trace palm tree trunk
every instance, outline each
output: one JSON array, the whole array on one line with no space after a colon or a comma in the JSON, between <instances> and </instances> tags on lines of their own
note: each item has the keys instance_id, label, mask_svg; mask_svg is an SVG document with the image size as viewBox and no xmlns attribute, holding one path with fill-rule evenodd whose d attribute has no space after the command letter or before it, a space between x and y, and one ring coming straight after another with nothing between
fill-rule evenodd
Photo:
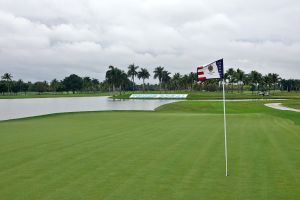
<instances>
[{"instance_id":1,"label":"palm tree trunk","mask_svg":"<svg viewBox=\"0 0 300 200\"><path fill-rule=\"evenodd\" d=\"M9 81L8 86L9 92L11 95L11 81Z\"/></svg>"},{"instance_id":2,"label":"palm tree trunk","mask_svg":"<svg viewBox=\"0 0 300 200\"><path fill-rule=\"evenodd\" d=\"M159 83L159 88L161 94L161 80Z\"/></svg>"},{"instance_id":3,"label":"palm tree trunk","mask_svg":"<svg viewBox=\"0 0 300 200\"><path fill-rule=\"evenodd\" d=\"M133 87L132 89L134 93L135 90L135 87L134 76L132 77Z\"/></svg>"}]
</instances>

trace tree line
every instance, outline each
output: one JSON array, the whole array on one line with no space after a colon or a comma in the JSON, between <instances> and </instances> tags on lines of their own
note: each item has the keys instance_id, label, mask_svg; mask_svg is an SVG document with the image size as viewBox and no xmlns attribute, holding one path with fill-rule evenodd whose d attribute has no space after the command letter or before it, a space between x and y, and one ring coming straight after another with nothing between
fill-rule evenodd
<instances>
[{"instance_id":1,"label":"tree line","mask_svg":"<svg viewBox=\"0 0 300 200\"><path fill-rule=\"evenodd\" d=\"M43 81L38 81L33 83L31 82L25 82L20 79L16 81L12 79L14 77L10 73L6 73L1 77L0 86L0 93L3 94L7 93L12 94L16 94L23 91L26 95L27 92L36 92L40 93L49 92L70 92L74 93L80 91L91 92L95 92L100 91L100 82L96 79L92 79L89 77L80 77L77 75L73 74L67 77L60 81L54 78L51 82Z\"/></svg>"},{"instance_id":2,"label":"tree line","mask_svg":"<svg viewBox=\"0 0 300 200\"><path fill-rule=\"evenodd\" d=\"M202 82L197 81L197 72L191 72L188 74L175 73L172 77L170 72L163 67L157 66L153 72L153 78L158 80L158 84L145 84L145 80L150 78L150 72L145 68L141 68L133 64L128 66L128 73L118 68L110 65L103 83L106 87L107 90L112 91L141 90L145 91L145 89L150 90L162 90L169 91L176 90L174 91L183 90L197 90L216 91L221 89L220 80L209 80ZM274 73L263 74L254 70L249 73L247 73L240 69L229 68L224 75L227 87L227 91L237 91L241 93L243 92L245 88L253 92L276 90L296 91L300 91L300 79L292 79L286 80L281 78L278 74ZM142 79L143 83L142 85L135 85L135 78Z\"/></svg>"},{"instance_id":3,"label":"tree line","mask_svg":"<svg viewBox=\"0 0 300 200\"><path fill-rule=\"evenodd\" d=\"M106 72L104 81L100 82L98 79L87 77L81 77L75 74L70 75L61 80L54 79L49 82L45 81L29 82L25 82L21 79L17 80L13 80L13 76L9 73L5 73L1 76L0 87L0 94L16 94L20 92L36 92L40 93L49 92L70 92L74 93L79 92L110 92L141 91L151 91L155 90L174 91L186 90L191 91L217 91L221 89L220 80L209 80L202 82L197 82L197 72L192 72L185 74L175 73L173 75L163 67L159 66L154 69L153 73L153 78L157 80L158 84L145 83L151 77L151 73L145 68L140 67L134 64L129 64L127 71L122 70L114 66L109 66ZM263 74L254 70L249 73L247 73L240 69L228 68L224 75L226 82L227 91L230 92L237 91L241 93L245 90L254 92L275 90L294 91L300 91L300 79L282 79L278 74L274 73ZM142 80L142 84L136 84L136 79Z\"/></svg>"}]
</instances>

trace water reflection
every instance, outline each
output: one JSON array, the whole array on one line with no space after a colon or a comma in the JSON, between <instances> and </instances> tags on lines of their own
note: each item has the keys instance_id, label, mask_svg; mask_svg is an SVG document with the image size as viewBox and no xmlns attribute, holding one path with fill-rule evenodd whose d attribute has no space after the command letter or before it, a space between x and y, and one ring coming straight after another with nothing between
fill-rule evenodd
<instances>
[{"instance_id":1,"label":"water reflection","mask_svg":"<svg viewBox=\"0 0 300 200\"><path fill-rule=\"evenodd\" d=\"M175 102L174 100L114 100L107 97L67 97L65 98L43 98L21 99L0 99L0 120L14 119L26 117L43 115L47 114L68 112L91 111L119 110L153 110L161 105L168 103Z\"/></svg>"}]
</instances>

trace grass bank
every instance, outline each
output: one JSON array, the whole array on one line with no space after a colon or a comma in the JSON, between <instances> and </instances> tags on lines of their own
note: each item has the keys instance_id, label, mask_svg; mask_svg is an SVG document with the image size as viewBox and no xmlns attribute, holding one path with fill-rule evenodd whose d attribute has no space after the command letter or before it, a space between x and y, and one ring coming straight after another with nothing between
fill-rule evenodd
<instances>
[{"instance_id":1,"label":"grass bank","mask_svg":"<svg viewBox=\"0 0 300 200\"><path fill-rule=\"evenodd\" d=\"M60 93L48 92L39 94L34 92L26 93L20 93L16 95L10 94L0 95L0 99L8 99L31 98L44 98L67 97L78 97L101 96L110 96L116 99L129 99L132 92L129 91L120 93L118 92L106 92L84 93L76 93L74 94L70 92L69 93L63 92L65 93ZM288 99L300 99L300 93L294 92L288 92L272 91L269 96L263 96L247 91L242 93L232 92L226 92L226 98L229 99L283 99L281 98ZM175 94L177 93L188 94L187 100L194 100L217 99L222 99L222 92L217 92L183 91L148 91L144 93L158 94L160 93L169 94ZM142 91L137 91L134 93L143 93Z\"/></svg>"},{"instance_id":2,"label":"grass bank","mask_svg":"<svg viewBox=\"0 0 300 200\"><path fill-rule=\"evenodd\" d=\"M300 199L300 160L299 156L300 130L300 114L287 111L280 111L265 107L262 102L228 102L229 177L224 177L224 157L222 105L220 102L208 102L186 101L161 106L155 112L94 112L52 115L25 119L0 122L0 199L26 200L61 199L108 199L112 200L157 199L187 199L191 200L206 199L276 199Z\"/></svg>"},{"instance_id":3,"label":"grass bank","mask_svg":"<svg viewBox=\"0 0 300 200\"><path fill-rule=\"evenodd\" d=\"M226 98L229 99L300 99L300 93L292 92L282 92L278 91L274 92L271 92L270 95L266 96L259 95L256 93L246 91L242 93L232 92L226 92ZM222 92L204 92L192 91L194 92L188 91L169 91L167 92L163 91L160 93L166 94L171 93L175 94L177 93L188 94L187 100L201 100L216 99L220 99L224 98ZM129 98L132 93L127 92L129 93L121 94L117 94L113 96L113 98L120 99L129 99ZM146 92L146 94L149 93L156 94L161 92L157 91L148 91L150 92ZM141 92L136 92L139 93L143 93Z\"/></svg>"},{"instance_id":4,"label":"grass bank","mask_svg":"<svg viewBox=\"0 0 300 200\"><path fill-rule=\"evenodd\" d=\"M293 101L289 101L281 103L285 106L297 109L300 109L300 101L299 100L295 100Z\"/></svg>"}]
</instances>

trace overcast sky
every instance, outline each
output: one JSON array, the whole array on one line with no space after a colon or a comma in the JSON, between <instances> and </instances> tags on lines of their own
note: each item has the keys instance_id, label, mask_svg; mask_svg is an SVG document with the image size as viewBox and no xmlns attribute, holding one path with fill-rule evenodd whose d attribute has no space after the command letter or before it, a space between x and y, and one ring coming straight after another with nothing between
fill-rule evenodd
<instances>
[{"instance_id":1,"label":"overcast sky","mask_svg":"<svg viewBox=\"0 0 300 200\"><path fill-rule=\"evenodd\" d=\"M21 78L27 81L61 79L72 72L82 76L89 76L103 80L108 66L113 65L127 71L127 66L133 62L141 67L146 67L152 72L154 68L160 65L172 72L188 73L196 70L197 65L204 65L220 58L224 58L225 67L238 67L248 72L252 70L258 70L263 73L278 73L285 78L300 78L300 0L294 0L208 0L92 0L0 0L0 73L10 72L17 79Z\"/></svg>"}]
</instances>

